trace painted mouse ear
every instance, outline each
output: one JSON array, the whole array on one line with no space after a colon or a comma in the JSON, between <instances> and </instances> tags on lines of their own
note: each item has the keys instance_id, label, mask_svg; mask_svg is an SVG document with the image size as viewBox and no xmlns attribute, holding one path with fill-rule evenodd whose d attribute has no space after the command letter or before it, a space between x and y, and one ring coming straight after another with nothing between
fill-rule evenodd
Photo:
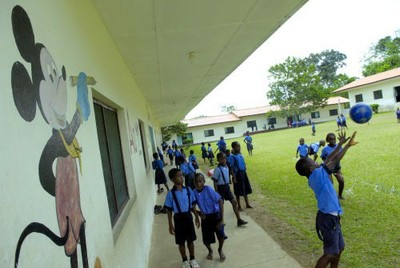
<instances>
[{"instance_id":1,"label":"painted mouse ear","mask_svg":"<svg viewBox=\"0 0 400 268\"><path fill-rule=\"evenodd\" d=\"M12 15L12 25L14 37L19 51L24 60L30 63L35 51L34 46L35 42L33 30L30 20L27 13L22 7L17 5L13 8Z\"/></svg>"},{"instance_id":2,"label":"painted mouse ear","mask_svg":"<svg viewBox=\"0 0 400 268\"><path fill-rule=\"evenodd\" d=\"M34 89L33 91L33 86L29 75L23 64L19 62L15 62L13 65L11 75L11 83L15 105L18 111L23 119L29 122L33 120L35 116L36 110L36 97Z\"/></svg>"}]
</instances>

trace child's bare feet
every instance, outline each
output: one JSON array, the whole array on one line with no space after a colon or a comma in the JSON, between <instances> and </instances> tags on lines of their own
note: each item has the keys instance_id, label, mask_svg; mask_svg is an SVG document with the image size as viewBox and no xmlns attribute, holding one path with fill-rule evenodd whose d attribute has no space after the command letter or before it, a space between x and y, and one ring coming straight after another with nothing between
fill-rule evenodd
<instances>
[{"instance_id":1,"label":"child's bare feet","mask_svg":"<svg viewBox=\"0 0 400 268\"><path fill-rule=\"evenodd\" d=\"M218 249L218 252L220 256L220 261L223 262L225 261L226 257L222 250L223 249Z\"/></svg>"},{"instance_id":2,"label":"child's bare feet","mask_svg":"<svg viewBox=\"0 0 400 268\"><path fill-rule=\"evenodd\" d=\"M249 209L253 208L249 203L248 205L247 203L246 208L251 208Z\"/></svg>"},{"instance_id":3,"label":"child's bare feet","mask_svg":"<svg viewBox=\"0 0 400 268\"><path fill-rule=\"evenodd\" d=\"M207 259L210 260L214 259L213 258L213 251L209 251L208 256L207 254Z\"/></svg>"}]
</instances>

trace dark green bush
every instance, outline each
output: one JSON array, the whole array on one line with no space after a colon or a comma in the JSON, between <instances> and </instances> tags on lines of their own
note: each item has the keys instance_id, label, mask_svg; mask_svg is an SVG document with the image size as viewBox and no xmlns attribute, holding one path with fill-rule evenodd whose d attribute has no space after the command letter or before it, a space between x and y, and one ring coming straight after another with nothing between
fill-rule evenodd
<instances>
[{"instance_id":1,"label":"dark green bush","mask_svg":"<svg viewBox=\"0 0 400 268\"><path fill-rule=\"evenodd\" d=\"M377 114L378 112L379 104L371 104L370 106L373 111L373 112Z\"/></svg>"}]
</instances>

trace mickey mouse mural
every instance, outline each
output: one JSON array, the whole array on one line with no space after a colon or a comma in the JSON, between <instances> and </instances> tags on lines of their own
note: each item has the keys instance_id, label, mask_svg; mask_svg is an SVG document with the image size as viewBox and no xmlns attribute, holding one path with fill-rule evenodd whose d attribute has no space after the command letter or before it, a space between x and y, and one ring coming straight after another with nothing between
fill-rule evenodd
<instances>
[{"instance_id":1,"label":"mickey mouse mural","mask_svg":"<svg viewBox=\"0 0 400 268\"><path fill-rule=\"evenodd\" d=\"M76 158L78 159L81 172L82 168L80 155L82 151L75 136L81 124L89 118L90 110L86 80L86 76L83 72L78 75L76 110L70 123L66 120L67 104L67 96L66 71L63 65L60 72L48 49L42 43L35 43L35 37L29 17L23 8L15 5L12 12L12 24L15 41L20 54L24 61L31 66L31 71L27 70L21 62L17 61L13 64L11 74L11 81L14 103L21 117L28 122L35 119L38 107L43 119L52 129L49 139L43 149L39 162L39 179L44 190L49 194L55 197L56 212L59 229L59 236L53 232L42 223L32 222L24 229L20 236L15 253L15 267L18 267L18 262L24 240L33 232L45 235L59 246L63 246L66 255L70 257L70 264L73 268L78 267L77 247L80 242L83 268L88 266L85 232L85 220L80 206L79 177ZM53 162L57 164L53 173Z\"/></svg>"}]
</instances>

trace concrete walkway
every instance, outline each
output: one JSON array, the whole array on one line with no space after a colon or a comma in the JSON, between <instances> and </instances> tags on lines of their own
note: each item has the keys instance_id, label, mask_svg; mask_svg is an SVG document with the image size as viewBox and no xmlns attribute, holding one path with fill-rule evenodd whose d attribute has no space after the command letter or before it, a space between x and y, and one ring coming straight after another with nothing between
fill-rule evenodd
<instances>
[{"instance_id":1,"label":"concrete walkway","mask_svg":"<svg viewBox=\"0 0 400 268\"><path fill-rule=\"evenodd\" d=\"M223 249L226 256L226 261L221 264L217 250L218 243L212 245L214 252L214 259L210 260L206 259L208 251L202 243L201 233L200 229L196 230L197 236L195 243L195 255L197 260L202 268L212 268L216 267L221 268L225 267L234 268L250 267L253 268L290 268L301 267L298 262L291 257L258 225L248 216L245 211L241 213L241 217L249 223L245 226L237 227L236 220L231 204L228 202L225 203L225 231L228 238L225 242ZM182 267L181 258L173 236L169 234L167 214L156 214L154 218L152 240L151 251L149 261L149 268L162 268ZM157 205L163 205L166 194L165 191L157 197ZM213 183L210 179L206 179L209 186Z\"/></svg>"}]
</instances>

